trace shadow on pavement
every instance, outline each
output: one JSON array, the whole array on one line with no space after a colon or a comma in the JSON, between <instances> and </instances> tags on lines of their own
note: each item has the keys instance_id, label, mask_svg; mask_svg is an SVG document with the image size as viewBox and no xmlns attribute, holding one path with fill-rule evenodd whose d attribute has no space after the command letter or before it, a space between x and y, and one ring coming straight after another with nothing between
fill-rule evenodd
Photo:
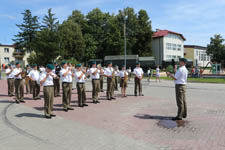
<instances>
[{"instance_id":1,"label":"shadow on pavement","mask_svg":"<svg viewBox=\"0 0 225 150\"><path fill-rule=\"evenodd\" d=\"M22 114L18 114L14 116L18 117L22 118L20 117L25 117L38 118L45 118L45 116L43 115L30 113L20 113Z\"/></svg>"},{"instance_id":2,"label":"shadow on pavement","mask_svg":"<svg viewBox=\"0 0 225 150\"><path fill-rule=\"evenodd\" d=\"M0 100L0 103L16 103L14 101L2 100Z\"/></svg>"},{"instance_id":3,"label":"shadow on pavement","mask_svg":"<svg viewBox=\"0 0 225 150\"><path fill-rule=\"evenodd\" d=\"M159 120L170 120L174 117L168 116L156 116L145 114L138 114L133 116L140 119L146 119Z\"/></svg>"}]
</instances>

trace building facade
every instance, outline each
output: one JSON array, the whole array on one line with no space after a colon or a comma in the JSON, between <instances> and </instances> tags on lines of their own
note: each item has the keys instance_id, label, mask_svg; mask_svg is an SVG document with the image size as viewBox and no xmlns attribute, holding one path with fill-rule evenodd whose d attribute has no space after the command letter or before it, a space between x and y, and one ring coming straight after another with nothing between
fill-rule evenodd
<instances>
[{"instance_id":1,"label":"building facade","mask_svg":"<svg viewBox=\"0 0 225 150\"><path fill-rule=\"evenodd\" d=\"M1 66L3 64L7 65L8 64L15 64L15 62L19 62L24 66L28 64L27 58L29 57L30 53L27 53L22 50L15 49L14 45L0 45L0 62Z\"/></svg>"},{"instance_id":2,"label":"building facade","mask_svg":"<svg viewBox=\"0 0 225 150\"><path fill-rule=\"evenodd\" d=\"M207 50L207 48L202 46L192 45L184 45L184 57L188 59L193 61L193 65L196 66L205 67L210 61L211 63L211 59L210 56L208 56L206 52ZM209 66L211 66L210 63Z\"/></svg>"},{"instance_id":3,"label":"building facade","mask_svg":"<svg viewBox=\"0 0 225 150\"><path fill-rule=\"evenodd\" d=\"M155 64L158 65L162 66L163 61L167 62L171 62L173 58L176 61L180 60L178 59L184 57L184 41L186 40L182 34L167 30L161 30L157 29L157 30L153 35L152 47L153 49L153 54L155 58Z\"/></svg>"}]
</instances>

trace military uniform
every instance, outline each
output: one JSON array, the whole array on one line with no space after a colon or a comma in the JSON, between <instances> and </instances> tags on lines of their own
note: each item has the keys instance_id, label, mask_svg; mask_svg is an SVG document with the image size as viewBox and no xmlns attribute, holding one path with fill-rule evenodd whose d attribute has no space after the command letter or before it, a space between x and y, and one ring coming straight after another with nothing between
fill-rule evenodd
<instances>
[{"instance_id":1,"label":"military uniform","mask_svg":"<svg viewBox=\"0 0 225 150\"><path fill-rule=\"evenodd\" d=\"M55 67L55 68L52 72L57 75L57 77L53 79L54 85L54 95L55 97L60 96L60 77L59 73L61 69L58 65L56 66Z\"/></svg>"},{"instance_id":2,"label":"military uniform","mask_svg":"<svg viewBox=\"0 0 225 150\"><path fill-rule=\"evenodd\" d=\"M119 69L117 69L119 68L115 69L115 90L119 91L118 90L119 77Z\"/></svg>"},{"instance_id":3,"label":"military uniform","mask_svg":"<svg viewBox=\"0 0 225 150\"><path fill-rule=\"evenodd\" d=\"M8 68L7 68L5 73L7 74L7 78L8 88L8 95L10 96L14 96L14 81L15 83L14 79L13 68ZM11 67L11 65L9 66Z\"/></svg>"},{"instance_id":4,"label":"military uniform","mask_svg":"<svg viewBox=\"0 0 225 150\"><path fill-rule=\"evenodd\" d=\"M106 95L108 100L115 99L114 96L114 87L115 81L114 83L115 79L114 81L114 75L115 73L113 68L111 67L107 67L104 72L104 73L107 78L107 91Z\"/></svg>"},{"instance_id":5,"label":"military uniform","mask_svg":"<svg viewBox=\"0 0 225 150\"><path fill-rule=\"evenodd\" d=\"M94 67L93 66L90 70L91 77L92 81L92 95L93 103L99 103L98 98L98 94L100 91L100 70L98 68Z\"/></svg>"},{"instance_id":6,"label":"military uniform","mask_svg":"<svg viewBox=\"0 0 225 150\"><path fill-rule=\"evenodd\" d=\"M73 110L73 109L70 105L71 101L72 89L72 72L70 68L68 67L66 68L62 68L60 71L60 75L62 83L63 94L62 101L63 105L63 109L64 111ZM62 66L66 64L64 63L62 63Z\"/></svg>"},{"instance_id":7,"label":"military uniform","mask_svg":"<svg viewBox=\"0 0 225 150\"><path fill-rule=\"evenodd\" d=\"M75 75L76 80L77 84L78 101L79 108L80 107L88 106L86 103L86 96L85 81L85 77L86 79L85 74L82 70L78 71L80 70L76 70ZM80 68L81 66L82 65L77 65L77 68Z\"/></svg>"},{"instance_id":8,"label":"military uniform","mask_svg":"<svg viewBox=\"0 0 225 150\"><path fill-rule=\"evenodd\" d=\"M40 78L40 82L41 82L43 86L44 100L44 113L46 118L51 119L49 118L56 116L53 113L53 108L54 92L54 86L53 79L57 76L51 71L49 73L45 72L41 73ZM52 70L55 67L52 65L48 64L47 67L48 69Z\"/></svg>"},{"instance_id":9,"label":"military uniform","mask_svg":"<svg viewBox=\"0 0 225 150\"><path fill-rule=\"evenodd\" d=\"M25 74L26 78L25 79L26 93L28 94L28 93L32 94L33 90L32 87L33 83L32 82L29 78L29 74L31 71L31 69L27 67L30 67L28 66L27 65L26 73Z\"/></svg>"},{"instance_id":10,"label":"military uniform","mask_svg":"<svg viewBox=\"0 0 225 150\"><path fill-rule=\"evenodd\" d=\"M35 100L40 99L40 94L39 96L40 92L40 85L38 81L40 77L40 74L38 70L33 69L29 74L28 77L29 75L30 80L32 83L32 88L33 92L32 90L33 95L33 99Z\"/></svg>"},{"instance_id":11,"label":"military uniform","mask_svg":"<svg viewBox=\"0 0 225 150\"><path fill-rule=\"evenodd\" d=\"M24 102L24 83L23 79L21 75L22 73L22 69L20 68L15 68L13 72L13 73L15 77L15 89L16 101L17 103L22 102Z\"/></svg>"},{"instance_id":12,"label":"military uniform","mask_svg":"<svg viewBox=\"0 0 225 150\"><path fill-rule=\"evenodd\" d=\"M143 96L142 91L142 78L144 73L142 69L143 68L137 67L133 70L135 71L133 72L135 76L135 80L134 78L135 82L135 86L134 93L136 97L137 95L137 88L139 92L139 96Z\"/></svg>"}]
</instances>

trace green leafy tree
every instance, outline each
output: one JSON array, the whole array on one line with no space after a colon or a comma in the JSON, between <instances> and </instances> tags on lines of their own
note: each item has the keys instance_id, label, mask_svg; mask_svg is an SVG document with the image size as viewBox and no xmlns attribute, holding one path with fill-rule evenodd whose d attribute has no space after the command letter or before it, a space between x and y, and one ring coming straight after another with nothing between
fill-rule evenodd
<instances>
[{"instance_id":1,"label":"green leafy tree","mask_svg":"<svg viewBox=\"0 0 225 150\"><path fill-rule=\"evenodd\" d=\"M97 43L94 38L91 34L86 34L84 35L85 43L85 52L83 61L87 64L87 62L91 59L96 58Z\"/></svg>"},{"instance_id":2,"label":"green leafy tree","mask_svg":"<svg viewBox=\"0 0 225 150\"><path fill-rule=\"evenodd\" d=\"M16 48L21 49L23 49L29 51L33 51L34 49L34 44L36 40L36 35L40 28L39 22L38 21L38 17L36 16L32 16L32 14L30 10L28 9L22 13L23 17L23 22L22 24L18 24L16 25L20 30L18 34L16 36L15 34L15 39L12 40L15 42Z\"/></svg>"},{"instance_id":3,"label":"green leafy tree","mask_svg":"<svg viewBox=\"0 0 225 150\"><path fill-rule=\"evenodd\" d=\"M214 37L211 37L210 42L211 43L207 45L207 54L211 56L211 60L215 62L222 63L224 64L225 56L225 49L224 40L221 35L214 35Z\"/></svg>"},{"instance_id":4,"label":"green leafy tree","mask_svg":"<svg viewBox=\"0 0 225 150\"><path fill-rule=\"evenodd\" d=\"M140 10L138 13L138 27L137 34L136 36L137 40L133 48L133 53L138 54L140 56L152 56L152 46L151 48L152 42L152 37L153 33L152 31L151 22L146 11L144 10Z\"/></svg>"},{"instance_id":5,"label":"green leafy tree","mask_svg":"<svg viewBox=\"0 0 225 150\"><path fill-rule=\"evenodd\" d=\"M60 25L59 30L59 32L61 40L61 49L60 53L61 55L64 59L68 59L72 57L79 61L81 61L84 56L85 43L80 26L72 21L68 20L69 21L64 21L62 25Z\"/></svg>"}]
</instances>

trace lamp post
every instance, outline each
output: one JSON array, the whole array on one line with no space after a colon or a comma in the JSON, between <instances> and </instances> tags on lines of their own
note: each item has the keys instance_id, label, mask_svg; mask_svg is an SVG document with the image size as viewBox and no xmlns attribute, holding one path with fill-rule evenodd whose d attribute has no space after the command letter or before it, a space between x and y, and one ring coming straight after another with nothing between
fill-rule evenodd
<instances>
[{"instance_id":1,"label":"lamp post","mask_svg":"<svg viewBox=\"0 0 225 150\"><path fill-rule=\"evenodd\" d=\"M125 69L127 64L126 61L127 57L126 59L127 55L126 57L127 53L126 55L127 51L126 53L127 50L125 49L127 48L126 37L126 21L127 17L123 11L124 17L124 61Z\"/></svg>"}]
</instances>

